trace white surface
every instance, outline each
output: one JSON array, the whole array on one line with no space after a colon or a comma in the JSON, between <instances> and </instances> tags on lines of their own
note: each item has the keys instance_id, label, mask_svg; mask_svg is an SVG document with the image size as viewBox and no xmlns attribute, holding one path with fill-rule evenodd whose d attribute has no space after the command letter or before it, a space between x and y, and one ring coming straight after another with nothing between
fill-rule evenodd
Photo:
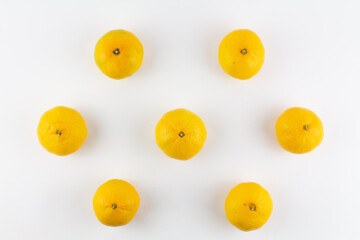
<instances>
[{"instance_id":1,"label":"white surface","mask_svg":"<svg viewBox=\"0 0 360 240\"><path fill-rule=\"evenodd\" d=\"M0 229L0 239L158 239L356 239L359 235L359 183L360 179L359 148L359 60L360 46L358 1L239 1L133 1L2 1L0 5L0 102L1 106ZM184 162L167 158L157 146L154 139L154 127L164 112L184 106L196 113L206 122L208 138L203 150L192 160ZM58 157L47 152L40 146L36 134L38 121L43 112L57 105L64 105L77 109L85 118L88 128L88 137L82 148L74 154L66 157ZM94 44L107 31L119 28L126 29L136 34L143 44L145 51L143 65L138 72L126 80L117 81L104 77L93 61ZM240 81L227 76L218 64L217 53L219 43L226 34L237 28L251 28L261 37L266 50L265 64L257 76L247 81ZM236 229L226 219L223 206L226 195L232 187L243 181L256 181L269 190L274 202L274 211L268 223L260 230L246 233ZM286 152L278 145L274 130L275 121L282 111L291 106L302 106L311 109L323 120L325 137L320 147L308 154L296 155ZM135 218L129 225L117 228L109 228L99 223L92 210L92 196L99 185L111 178L125 179L137 188L141 197L141 205Z\"/></svg>"}]
</instances>

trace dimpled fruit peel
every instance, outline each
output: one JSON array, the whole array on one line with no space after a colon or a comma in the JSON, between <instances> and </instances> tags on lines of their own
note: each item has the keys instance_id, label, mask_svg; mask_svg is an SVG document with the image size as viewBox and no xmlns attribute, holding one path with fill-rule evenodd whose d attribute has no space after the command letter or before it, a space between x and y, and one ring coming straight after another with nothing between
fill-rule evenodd
<instances>
[{"instance_id":1,"label":"dimpled fruit peel","mask_svg":"<svg viewBox=\"0 0 360 240\"><path fill-rule=\"evenodd\" d=\"M132 33L128 31L124 30L114 30L107 33L99 39L95 47L95 61L100 70L107 76L114 79L122 79L128 77L133 74L141 67L143 59L144 51L143 47L139 39Z\"/></svg>"},{"instance_id":2,"label":"dimpled fruit peel","mask_svg":"<svg viewBox=\"0 0 360 240\"><path fill-rule=\"evenodd\" d=\"M201 118L194 113L188 110L184 109L177 109L166 113L159 121L156 126L155 132L155 136L157 144L164 153L170 157L180 160L187 160L195 156L202 148L205 142L207 135L206 128L204 123Z\"/></svg>"},{"instance_id":3,"label":"dimpled fruit peel","mask_svg":"<svg viewBox=\"0 0 360 240\"><path fill-rule=\"evenodd\" d=\"M226 198L225 203L225 212L228 220L232 224L239 229L244 231L248 231L257 229L263 226L267 222L271 215L273 207L273 203L269 193L263 187L256 183L252 182L245 182L237 185L231 190Z\"/></svg>"},{"instance_id":4,"label":"dimpled fruit peel","mask_svg":"<svg viewBox=\"0 0 360 240\"><path fill-rule=\"evenodd\" d=\"M226 73L235 78L243 80L249 79L259 72L264 62L265 54L265 50L263 45L260 39L253 31L245 29L240 29L231 32L223 38L220 44L218 54L218 59L221 66Z\"/></svg>"},{"instance_id":5,"label":"dimpled fruit peel","mask_svg":"<svg viewBox=\"0 0 360 240\"><path fill-rule=\"evenodd\" d=\"M51 109L45 112L40 119L38 126L37 131L38 138L42 146L48 151L54 154L62 156L70 154L75 152L81 147L85 140L87 136L87 130L85 122L80 113L75 110L74 109L62 106L58 106Z\"/></svg>"},{"instance_id":6,"label":"dimpled fruit peel","mask_svg":"<svg viewBox=\"0 0 360 240\"><path fill-rule=\"evenodd\" d=\"M140 203L140 198L138 193L134 187L129 183L123 180L113 179L106 182L99 187L95 193L93 200L93 208L96 216L99 221L105 225L110 226L120 226L128 224L135 216L139 207Z\"/></svg>"}]
</instances>

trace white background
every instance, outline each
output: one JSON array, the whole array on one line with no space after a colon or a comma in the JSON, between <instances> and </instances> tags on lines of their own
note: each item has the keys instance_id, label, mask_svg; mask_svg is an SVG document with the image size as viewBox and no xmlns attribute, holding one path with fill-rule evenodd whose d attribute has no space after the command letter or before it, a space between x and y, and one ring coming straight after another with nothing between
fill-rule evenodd
<instances>
[{"instance_id":1,"label":"white background","mask_svg":"<svg viewBox=\"0 0 360 240\"><path fill-rule=\"evenodd\" d=\"M180 1L114 1L21 1L1 0L0 5L0 137L1 154L0 171L0 239L62 239L167 239L356 239L359 235L360 196L359 191L360 172L359 137L360 133L359 90L360 18L358 1L290 1L286 0ZM202 151L188 162L167 158L155 144L154 131L156 123L165 112L183 106L199 115L207 125L208 138ZM40 115L57 104L77 109L85 119L88 129L88 137L81 149L71 156L59 157L46 152L38 142L36 130ZM129 78L118 82L103 75L93 61L94 46L101 36L111 29L126 29L136 34L143 44L145 53L141 69ZM239 81L225 74L217 61L218 44L230 30L248 28L256 32L262 40L266 50L266 59L261 71L249 81ZM243 181L256 181L267 189L273 198L274 208L271 218L259 231L243 232L230 225L225 216L224 200L231 188ZM277 118L286 108L299 106L311 109L322 119L325 130L324 140L316 150L308 154L296 155L286 152L277 143L274 127ZM134 220L126 226L115 228L107 227L99 223L92 210L92 198L98 186L112 178L126 179L136 187L141 197L140 207Z\"/></svg>"}]
</instances>

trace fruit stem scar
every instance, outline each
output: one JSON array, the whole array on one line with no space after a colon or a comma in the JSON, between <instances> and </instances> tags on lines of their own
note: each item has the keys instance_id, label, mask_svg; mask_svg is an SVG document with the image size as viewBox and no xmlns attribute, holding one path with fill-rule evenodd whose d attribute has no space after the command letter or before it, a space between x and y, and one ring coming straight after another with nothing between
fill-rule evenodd
<instances>
[{"instance_id":1,"label":"fruit stem scar","mask_svg":"<svg viewBox=\"0 0 360 240\"><path fill-rule=\"evenodd\" d=\"M115 55L119 55L120 53L120 52L119 48L115 48L117 49L113 50L113 52Z\"/></svg>"},{"instance_id":2,"label":"fruit stem scar","mask_svg":"<svg viewBox=\"0 0 360 240\"><path fill-rule=\"evenodd\" d=\"M113 203L112 206L113 209L116 209L117 208L117 204L115 203Z\"/></svg>"},{"instance_id":3,"label":"fruit stem scar","mask_svg":"<svg viewBox=\"0 0 360 240\"><path fill-rule=\"evenodd\" d=\"M256 206L253 204L251 204L249 208L250 208L251 211L255 211L256 210Z\"/></svg>"},{"instance_id":4,"label":"fruit stem scar","mask_svg":"<svg viewBox=\"0 0 360 240\"><path fill-rule=\"evenodd\" d=\"M179 134L179 135L181 138L185 136L184 132L182 130Z\"/></svg>"},{"instance_id":5,"label":"fruit stem scar","mask_svg":"<svg viewBox=\"0 0 360 240\"><path fill-rule=\"evenodd\" d=\"M303 125L303 129L306 130L308 130L308 125Z\"/></svg>"},{"instance_id":6,"label":"fruit stem scar","mask_svg":"<svg viewBox=\"0 0 360 240\"><path fill-rule=\"evenodd\" d=\"M239 52L242 52L240 53L244 55L247 54L247 50L245 49L243 49Z\"/></svg>"},{"instance_id":7,"label":"fruit stem scar","mask_svg":"<svg viewBox=\"0 0 360 240\"><path fill-rule=\"evenodd\" d=\"M57 132L56 132L58 136L61 136L62 132L61 130L57 130Z\"/></svg>"}]
</instances>

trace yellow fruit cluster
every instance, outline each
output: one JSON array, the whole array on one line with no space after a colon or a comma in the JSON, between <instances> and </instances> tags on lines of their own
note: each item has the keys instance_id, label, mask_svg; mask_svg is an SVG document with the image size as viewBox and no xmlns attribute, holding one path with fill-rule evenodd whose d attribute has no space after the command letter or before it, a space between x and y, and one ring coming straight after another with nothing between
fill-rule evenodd
<instances>
[{"instance_id":1,"label":"yellow fruit cluster","mask_svg":"<svg viewBox=\"0 0 360 240\"><path fill-rule=\"evenodd\" d=\"M205 124L195 113L185 109L175 109L164 114L155 127L155 140L160 149L168 156L175 159L186 160L193 158L204 146L207 136ZM76 152L85 141L87 133L86 123L78 111L67 107L59 106L46 111L40 119L37 130L39 142L47 151L60 156L64 156ZM109 77L115 79L122 79L128 77L137 71L141 66L144 52L142 44L134 34L124 30L115 30L107 33L97 42L95 49L95 61L100 70ZM249 30L235 30L224 37L219 46L218 59L221 66L226 73L233 77L244 80L252 77L260 71L265 59L265 50L259 37L253 32ZM259 184L252 182L237 184L229 193L225 201L225 212L229 222L241 230L246 231L257 229L263 226L269 218L273 209L273 203L269 193ZM275 128L278 141L281 147L290 152L299 154L309 152L318 146L323 138L323 127L319 118L310 110L298 107L288 109L280 115L276 123ZM112 179L101 185L97 190L93 198L93 207L96 216L101 223L110 226L118 226L128 224L135 216L140 204L140 198L138 193L132 185L124 180Z\"/></svg>"}]
</instances>

